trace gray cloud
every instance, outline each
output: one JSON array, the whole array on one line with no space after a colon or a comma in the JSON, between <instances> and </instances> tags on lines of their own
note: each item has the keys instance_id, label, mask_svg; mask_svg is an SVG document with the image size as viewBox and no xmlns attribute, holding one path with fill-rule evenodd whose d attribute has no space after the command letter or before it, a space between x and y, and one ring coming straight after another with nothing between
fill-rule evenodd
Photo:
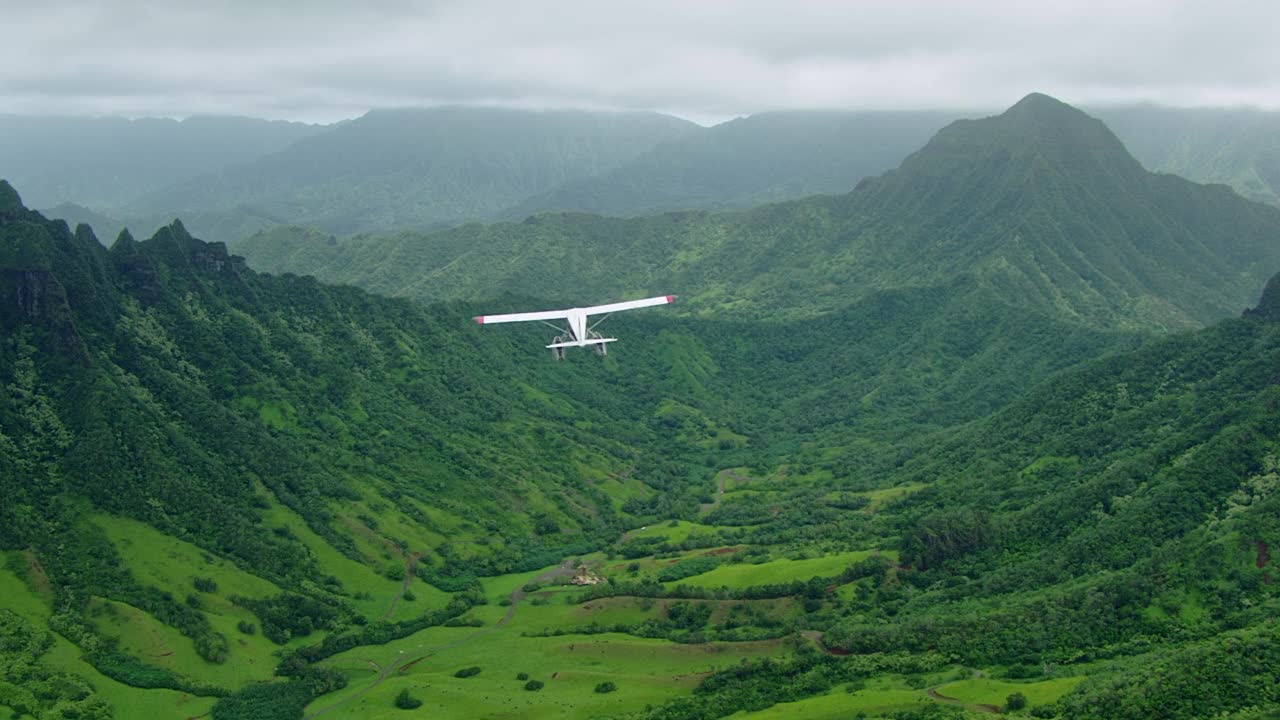
<instances>
[{"instance_id":1,"label":"gray cloud","mask_svg":"<svg viewBox=\"0 0 1280 720\"><path fill-rule=\"evenodd\" d=\"M1177 105L1244 104L1280 109L1280 43L1274 42L1280 6L1270 0L1156 1L898 0L894 3L691 0L507 2L493 0L334 2L323 0L183 2L49 0L3 9L5 27L0 45L0 112L159 114L235 113L304 119L348 118L371 107L457 103L539 107L657 109L698 117L718 117L782 108L1001 108L1034 89L1077 103L1153 101Z\"/></svg>"}]
</instances>

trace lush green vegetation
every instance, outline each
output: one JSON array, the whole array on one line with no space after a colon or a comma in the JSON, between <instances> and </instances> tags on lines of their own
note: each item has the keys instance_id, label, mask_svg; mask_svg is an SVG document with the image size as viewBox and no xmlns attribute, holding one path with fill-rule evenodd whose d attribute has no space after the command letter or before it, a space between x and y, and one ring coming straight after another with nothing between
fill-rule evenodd
<instances>
[{"instance_id":1,"label":"lush green vegetation","mask_svg":"<svg viewBox=\"0 0 1280 720\"><path fill-rule=\"evenodd\" d=\"M401 717L407 704L433 716L717 718L803 716L945 717L1018 705L1035 717L1261 717L1276 701L1274 548L1280 540L1280 275L1254 310L1197 331L1160 337L1154 330L1199 290L1142 281L1113 296L1103 274L1090 275L1099 294L1012 302L1022 271L959 263L949 250L954 276L918 278L863 294L829 293L821 324L726 313L630 316L617 353L546 362L536 327L496 333L465 321L476 309L461 302L424 306L292 276L266 277L175 223L142 243L123 233L108 251L87 228L45 220L0 182L0 613L0 707L12 714L282 719ZM883 195L910 176L941 199L959 173L1002 170L1049 173L1016 216L1091 203L1076 196L1101 167L1146 190L1164 183L1137 171L1092 122L1038 97L991 121L952 126L898 173L861 190L899 208L924 201ZM1220 275L1197 275L1204 288L1258 271L1255 235L1217 248ZM1091 261L1136 271L1155 256L1107 258L1088 231L1063 231ZM1183 204L1208 218L1228 200L1187 187ZM1265 207L1234 229L1272 227ZM1123 214L1162 207L1145 194ZM1091 301L1142 292L1131 305ZM1040 257L1044 277L1066 278Z\"/></svg>"}]
</instances>

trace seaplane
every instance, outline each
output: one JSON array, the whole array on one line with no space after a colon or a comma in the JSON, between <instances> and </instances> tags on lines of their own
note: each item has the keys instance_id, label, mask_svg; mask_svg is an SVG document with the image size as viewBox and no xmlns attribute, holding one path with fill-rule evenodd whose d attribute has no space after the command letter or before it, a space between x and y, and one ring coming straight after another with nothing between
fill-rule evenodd
<instances>
[{"instance_id":1,"label":"seaplane","mask_svg":"<svg viewBox=\"0 0 1280 720\"><path fill-rule=\"evenodd\" d=\"M629 310L668 304L675 301L676 295L666 295L657 297L588 307L523 313L477 316L473 318L476 323L483 325L518 322L541 322L560 332L547 347L556 360L563 360L566 347L593 347L600 356L607 355L607 343L616 342L616 338L604 337L594 330L613 313ZM593 323L588 324L589 317L603 315ZM557 325L551 321L564 321L566 326Z\"/></svg>"}]
</instances>

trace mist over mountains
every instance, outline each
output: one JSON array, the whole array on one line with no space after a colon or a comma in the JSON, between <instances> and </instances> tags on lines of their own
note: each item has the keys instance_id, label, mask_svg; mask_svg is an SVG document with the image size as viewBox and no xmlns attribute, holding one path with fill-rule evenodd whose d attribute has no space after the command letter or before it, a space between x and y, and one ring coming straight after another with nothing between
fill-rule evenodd
<instances>
[{"instance_id":1,"label":"mist over mountains","mask_svg":"<svg viewBox=\"0 0 1280 720\"><path fill-rule=\"evenodd\" d=\"M239 117L195 116L181 121L159 118L139 119L0 115L0 173L21 188L32 207L51 207L64 203L73 203L118 216L130 201L169 185L250 161L282 150L299 140L325 131L323 126Z\"/></svg>"},{"instance_id":2,"label":"mist over mountains","mask_svg":"<svg viewBox=\"0 0 1280 720\"><path fill-rule=\"evenodd\" d=\"M689 209L733 209L821 194L843 194L863 179L894 168L957 115L945 112L765 112L706 128L658 114L563 113L449 107L417 110L384 110L326 127L236 118L193 118L186 121L14 117L1 119L0 165L36 205L72 222L93 220L95 227L117 229L126 225L145 236L179 216L201 237L233 243L261 230L293 223L338 235L436 229L472 221L517 220L539 212L574 211L626 217ZM1182 175L1195 181L1226 183L1248 198L1275 204L1280 159L1273 146L1275 113L1178 109L1141 106L1092 109L1148 169Z\"/></svg>"}]
</instances>

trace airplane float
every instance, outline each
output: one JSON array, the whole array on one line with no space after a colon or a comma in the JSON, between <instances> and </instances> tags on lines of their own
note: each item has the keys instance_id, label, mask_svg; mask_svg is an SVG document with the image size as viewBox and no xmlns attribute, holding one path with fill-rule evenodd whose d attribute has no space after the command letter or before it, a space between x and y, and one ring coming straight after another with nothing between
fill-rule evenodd
<instances>
[{"instance_id":1,"label":"airplane float","mask_svg":"<svg viewBox=\"0 0 1280 720\"><path fill-rule=\"evenodd\" d=\"M582 308L483 316L475 316L474 321L482 325L516 322L538 321L550 326L560 332L547 347L557 360L563 360L565 348L594 346L599 355L607 355L607 343L614 342L617 338L606 338L595 332L595 328L614 312L668 304L675 301L674 294L657 297ZM588 318L596 315L605 316L588 326ZM567 322L567 329L551 322L553 320L563 320Z\"/></svg>"}]
</instances>

